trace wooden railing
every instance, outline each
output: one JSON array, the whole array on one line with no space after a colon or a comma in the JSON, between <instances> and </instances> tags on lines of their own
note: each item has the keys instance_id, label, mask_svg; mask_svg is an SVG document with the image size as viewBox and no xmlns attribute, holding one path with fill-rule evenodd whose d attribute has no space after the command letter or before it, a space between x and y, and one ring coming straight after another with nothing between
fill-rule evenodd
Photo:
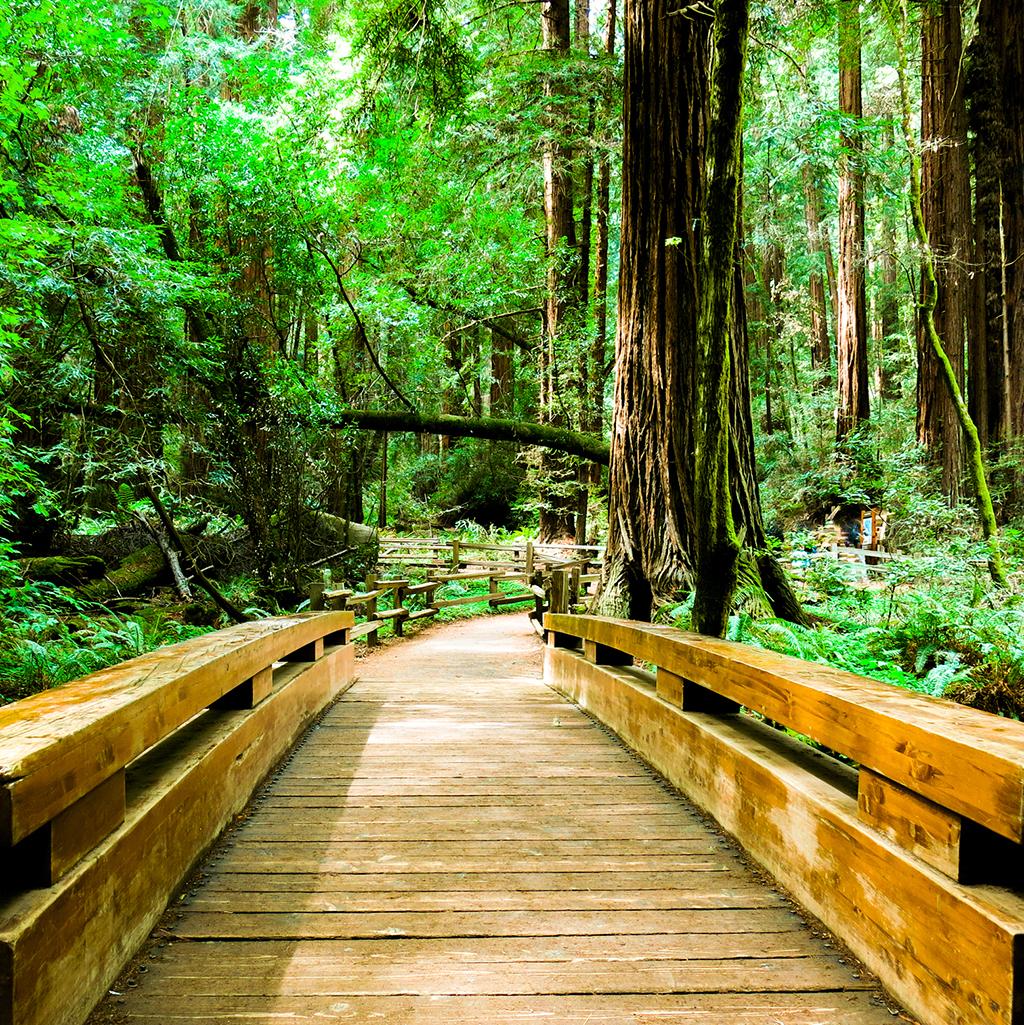
<instances>
[{"instance_id":1,"label":"wooden railing","mask_svg":"<svg viewBox=\"0 0 1024 1025\"><path fill-rule=\"evenodd\" d=\"M0 847L4 868L0 892L0 1025L58 1025L81 1022L154 925L189 870L313 717L352 680L351 612L286 616L243 624L162 649L0 708Z\"/></svg>"},{"instance_id":2,"label":"wooden railing","mask_svg":"<svg viewBox=\"0 0 1024 1025\"><path fill-rule=\"evenodd\" d=\"M604 618L555 614L547 616L546 679L610 726L671 781L721 822L757 860L861 957L923 1023L1020 1023L1024 1012L1024 725L816 664L670 628Z\"/></svg>"},{"instance_id":3,"label":"wooden railing","mask_svg":"<svg viewBox=\"0 0 1024 1025\"><path fill-rule=\"evenodd\" d=\"M377 645L381 628L390 622L395 636L403 636L405 623L436 616L442 609L471 604L487 604L492 608L533 602L531 618L540 634L543 614L548 611L567 611L599 581L603 547L533 543L500 544L463 541L458 539L396 538L381 540L378 565L412 569L424 579L387 578L374 573L367 575L361 590L314 584L310 593L310 609L351 610L358 620L351 632L352 639L364 638L369 646ZM447 584L483 580L488 582L487 593L437 599L436 592ZM502 592L500 585L504 582L520 583L524 589L516 595ZM412 609L406 605L407 599L422 595L423 607Z\"/></svg>"}]
</instances>

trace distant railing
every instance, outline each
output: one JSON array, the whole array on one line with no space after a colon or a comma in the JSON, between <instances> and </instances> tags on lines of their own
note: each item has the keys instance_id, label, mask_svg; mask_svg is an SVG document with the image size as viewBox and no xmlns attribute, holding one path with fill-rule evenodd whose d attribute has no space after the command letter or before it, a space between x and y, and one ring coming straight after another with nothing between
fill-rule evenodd
<instances>
[{"instance_id":1,"label":"distant railing","mask_svg":"<svg viewBox=\"0 0 1024 1025\"><path fill-rule=\"evenodd\" d=\"M310 608L352 611L358 620L350 635L352 639L364 638L369 646L377 645L381 628L390 622L394 635L402 637L405 623L436 616L442 610L456 606L486 603L492 608L533 603L531 618L539 634L543 632L542 617L548 611L566 612L586 597L599 580L604 553L604 545L542 544L531 540L507 544L431 538L385 538L380 541L379 567L392 566L419 571L423 579L387 578L374 573L367 575L361 591L315 583L310 590ZM487 593L437 599L436 591L449 583L488 580ZM500 589L503 582L520 582L523 592L511 595ZM425 606L414 610L406 606L407 598L422 595Z\"/></svg>"},{"instance_id":2,"label":"distant railing","mask_svg":"<svg viewBox=\"0 0 1024 1025\"><path fill-rule=\"evenodd\" d=\"M649 624L597 617L548 614L545 680L607 724L738 839L749 853L874 969L886 986L928 1025L953 1021L1018 1025L1024 1013L1024 724L830 668L736 643Z\"/></svg>"}]
</instances>

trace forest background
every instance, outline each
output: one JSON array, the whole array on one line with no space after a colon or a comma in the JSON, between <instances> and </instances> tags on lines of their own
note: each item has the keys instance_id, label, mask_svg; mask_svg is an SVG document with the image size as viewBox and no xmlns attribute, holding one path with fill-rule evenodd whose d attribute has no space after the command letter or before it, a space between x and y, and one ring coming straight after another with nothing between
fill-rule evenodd
<instances>
[{"instance_id":1,"label":"forest background","mask_svg":"<svg viewBox=\"0 0 1024 1025\"><path fill-rule=\"evenodd\" d=\"M599 541L607 532L608 481L599 457L611 432L622 205L623 35L615 4L385 0L367 4L133 0L3 3L0 45L0 691L7 700L215 625L233 610L253 615L295 608L326 555L347 547L334 572L354 578L373 562L372 537L348 525ZM801 615L773 617L757 587L739 587L728 635L1018 716L1021 710L1024 477L1024 315L1015 315L1024 274L1024 14L998 2L855 3L752 3L744 112L741 252L756 472L770 553L797 565ZM803 558L832 514L865 507L886 511L888 547L907 555L869 588L837 562ZM977 431L1009 586L992 581L963 414ZM929 267L936 277L935 324L964 400L960 418L927 333ZM184 601L171 584L168 549L222 599ZM689 626L692 595L658 593L653 615ZM713 4L637 4L662 18L709 19ZM927 247L915 225L915 174Z\"/></svg>"}]
</instances>

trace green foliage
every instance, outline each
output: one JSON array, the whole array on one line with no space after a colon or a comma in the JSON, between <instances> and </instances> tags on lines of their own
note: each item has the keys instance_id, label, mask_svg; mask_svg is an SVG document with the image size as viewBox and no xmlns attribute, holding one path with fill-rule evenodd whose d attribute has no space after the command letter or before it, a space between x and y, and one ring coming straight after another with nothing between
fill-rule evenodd
<instances>
[{"instance_id":1,"label":"green foliage","mask_svg":"<svg viewBox=\"0 0 1024 1025\"><path fill-rule=\"evenodd\" d=\"M204 629L185 624L163 613L156 607L145 614L119 617L106 608L76 601L53 584L35 583L3 589L0 596L7 618L5 627L0 631L0 702L8 702L67 682L146 652L154 648L200 635Z\"/></svg>"}]
</instances>

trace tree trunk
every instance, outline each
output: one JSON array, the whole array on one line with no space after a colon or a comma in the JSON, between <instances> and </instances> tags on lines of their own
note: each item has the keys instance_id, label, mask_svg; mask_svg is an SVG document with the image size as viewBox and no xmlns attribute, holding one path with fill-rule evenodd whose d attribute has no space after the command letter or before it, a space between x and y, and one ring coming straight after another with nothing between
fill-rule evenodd
<instances>
[{"instance_id":1,"label":"tree trunk","mask_svg":"<svg viewBox=\"0 0 1024 1025\"><path fill-rule=\"evenodd\" d=\"M966 147L966 115L962 79L962 38L959 0L936 0L921 7L922 63L921 151L923 216L931 246L937 289L933 320L959 384L963 389L965 325L969 292L967 270L970 253L970 194ZM943 378L943 369L932 350L924 315L920 316L918 330L917 440L942 467L942 490L951 506L959 501L962 469L961 432L953 400ZM927 288L927 275L923 275L922 288Z\"/></svg>"},{"instance_id":2,"label":"tree trunk","mask_svg":"<svg viewBox=\"0 0 1024 1025\"><path fill-rule=\"evenodd\" d=\"M863 172L860 163L862 150L858 129L852 132L842 130L840 136L839 208L840 228L838 278L837 394L837 438L841 443L850 431L869 418L867 323L864 259L865 241ZM861 73L861 37L859 0L839 0L839 45L840 111L846 119L862 118Z\"/></svg>"},{"instance_id":3,"label":"tree trunk","mask_svg":"<svg viewBox=\"0 0 1024 1025\"><path fill-rule=\"evenodd\" d=\"M700 626L721 624L735 577L735 532L751 546L764 536L756 493L745 485L754 480L748 386L745 371L746 336L741 289L721 282L722 262L737 272L735 246L726 259L720 251L706 255L701 229L706 212L735 240L736 223L727 208L730 177L727 127L717 126L715 200L705 203L705 155L709 137L710 85L710 39L707 19L671 16L667 0L638 0L626 8L622 235L614 417L611 451L608 558L597 607L608 613L649 620L655 603L691 585L699 589ZM732 534L723 496L731 492L742 516ZM729 471L722 475L723 407L729 418L725 437ZM715 331L709 330L730 294L731 304ZM693 453L699 439L705 448L699 470ZM733 15L740 6L722 2L718 11ZM713 408L697 409L697 396L706 396ZM706 294L702 278L714 274L714 287ZM736 52L722 73L736 73ZM728 115L729 96L715 104ZM706 332L698 341L698 322L702 320ZM782 578L779 590L792 595ZM723 352L723 331L731 352Z\"/></svg>"},{"instance_id":4,"label":"tree trunk","mask_svg":"<svg viewBox=\"0 0 1024 1025\"><path fill-rule=\"evenodd\" d=\"M574 217L572 153L563 141L566 127L565 87L557 73L545 76L546 134L543 157L545 233L547 269L544 332L540 365L541 384L540 421L563 427L568 426L563 410L564 400L561 392L564 385L559 348L560 338L569 331L572 313L578 304L574 295L579 258ZM541 472L546 492L542 497L539 531L542 540L574 535L574 502L570 494L570 483L575 477L574 467L545 450L541 454ZM542 45L552 61L564 61L571 49L572 29L569 0L544 0L542 11Z\"/></svg>"},{"instance_id":5,"label":"tree trunk","mask_svg":"<svg viewBox=\"0 0 1024 1025\"><path fill-rule=\"evenodd\" d=\"M811 353L812 367L816 371L815 390L826 388L831 383L832 351L824 275L824 249L821 220L821 197L810 160L805 160L802 169L804 196L804 207L809 251L814 268L809 277L809 293L811 320Z\"/></svg>"},{"instance_id":6,"label":"tree trunk","mask_svg":"<svg viewBox=\"0 0 1024 1025\"><path fill-rule=\"evenodd\" d=\"M972 342L971 367L985 367L985 388L977 387L983 375L971 372L972 409L983 421L978 431L994 440L1010 440L1024 432L1024 263L1019 256L1024 250L1024 90L1024 11L1019 4L996 0L980 0L976 35L971 45L968 69L969 112L974 141L976 196L976 249L975 260L979 310L977 319L984 322L983 334Z\"/></svg>"},{"instance_id":7,"label":"tree trunk","mask_svg":"<svg viewBox=\"0 0 1024 1025\"><path fill-rule=\"evenodd\" d=\"M894 25L893 36L897 51L902 130L910 161L910 194L913 225L922 256L922 275L924 282L920 309L933 353L938 361L963 434L964 446L973 481L975 502L982 535L988 548L988 563L990 575L995 584L1006 587L1007 583L1000 547L998 528L989 486L984 454L977 429L971 418L953 366L946 353L942 338L938 331L934 314L938 300L939 286L934 259L924 216L921 158L917 150L912 129L912 112L908 81L906 43L908 25L907 0L901 0L899 22Z\"/></svg>"}]
</instances>

